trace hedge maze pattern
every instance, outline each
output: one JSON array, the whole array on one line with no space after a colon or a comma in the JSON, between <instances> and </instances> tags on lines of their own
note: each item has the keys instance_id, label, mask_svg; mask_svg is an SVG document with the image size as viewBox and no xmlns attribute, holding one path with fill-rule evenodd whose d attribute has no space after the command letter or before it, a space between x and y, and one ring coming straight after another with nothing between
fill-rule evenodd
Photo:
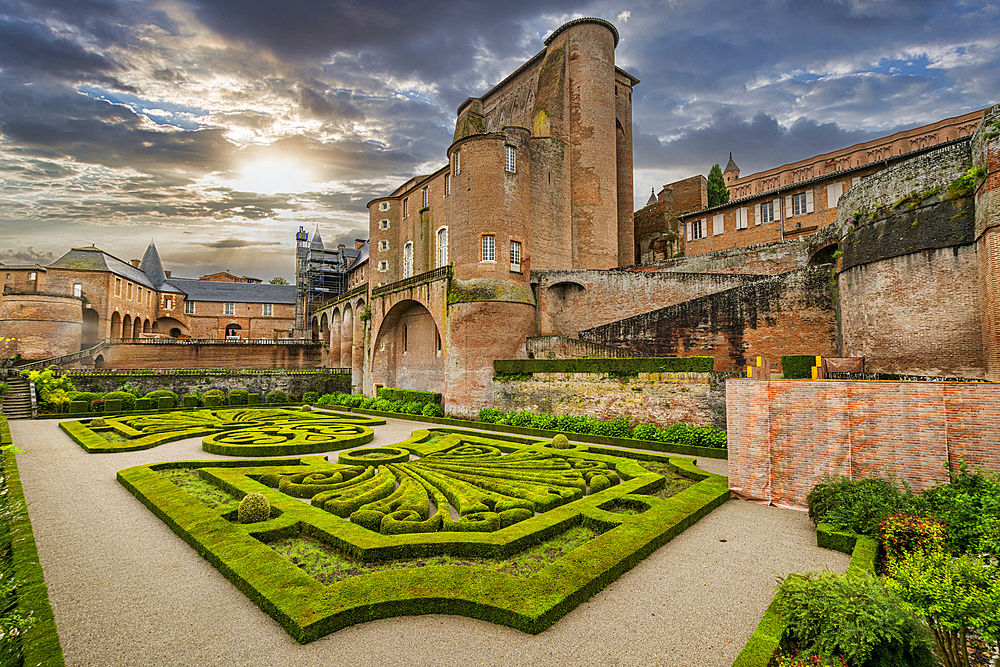
<instances>
[{"instance_id":1,"label":"hedge maze pattern","mask_svg":"<svg viewBox=\"0 0 1000 667\"><path fill-rule=\"evenodd\" d=\"M358 446L371 441L375 435L372 426L384 424L386 420L359 415L305 412L295 409L210 409L143 415L126 415L60 423L60 428L88 452L97 453L132 451L151 448L164 443L203 435L202 448L206 451L222 455L256 457L265 456L289 456L333 451ZM118 441L109 441L105 434L115 434Z\"/></svg>"},{"instance_id":2,"label":"hedge maze pattern","mask_svg":"<svg viewBox=\"0 0 1000 667\"><path fill-rule=\"evenodd\" d=\"M118 480L300 642L308 642L349 625L392 616L441 613L465 615L535 633L545 629L728 498L727 478L700 471L691 460L578 445L558 450L548 441L497 435L489 437L446 429L416 430L409 440L392 447L341 452L336 463L326 456L284 459L177 461L120 470ZM385 564L325 585L277 551L289 539L312 541L355 563ZM582 526L595 536L527 575L473 564L486 559L507 559ZM254 524L238 524L235 512L240 499L250 493L262 493L271 504L271 518ZM183 469L230 496L229 503L206 503L172 481ZM693 483L668 499L654 495L664 486L664 476L641 465L645 460L655 469L667 467ZM471 559L457 564L441 556ZM401 567L401 559L420 559Z\"/></svg>"}]
</instances>

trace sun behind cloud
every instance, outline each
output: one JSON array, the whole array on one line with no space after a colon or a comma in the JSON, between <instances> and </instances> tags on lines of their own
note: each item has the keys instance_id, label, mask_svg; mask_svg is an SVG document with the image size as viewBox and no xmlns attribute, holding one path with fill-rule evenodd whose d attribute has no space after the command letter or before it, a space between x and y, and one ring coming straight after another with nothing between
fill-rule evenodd
<instances>
[{"instance_id":1,"label":"sun behind cloud","mask_svg":"<svg viewBox=\"0 0 1000 667\"><path fill-rule=\"evenodd\" d=\"M309 168L300 162L290 158L276 158L272 159L260 159L243 167L236 178L226 184L238 191L273 195L279 193L298 194L316 189L316 182Z\"/></svg>"}]
</instances>

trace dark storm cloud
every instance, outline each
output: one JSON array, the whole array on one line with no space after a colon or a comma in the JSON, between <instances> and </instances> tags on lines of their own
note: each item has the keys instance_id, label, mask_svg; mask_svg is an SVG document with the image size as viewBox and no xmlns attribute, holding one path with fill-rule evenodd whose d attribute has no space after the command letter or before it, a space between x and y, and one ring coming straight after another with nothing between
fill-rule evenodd
<instances>
[{"instance_id":1,"label":"dark storm cloud","mask_svg":"<svg viewBox=\"0 0 1000 667\"><path fill-rule=\"evenodd\" d=\"M29 245L25 250L20 250L8 249L0 253L0 262L7 264L40 264L45 265L55 260L58 256L54 253L45 251L39 252Z\"/></svg>"}]
</instances>

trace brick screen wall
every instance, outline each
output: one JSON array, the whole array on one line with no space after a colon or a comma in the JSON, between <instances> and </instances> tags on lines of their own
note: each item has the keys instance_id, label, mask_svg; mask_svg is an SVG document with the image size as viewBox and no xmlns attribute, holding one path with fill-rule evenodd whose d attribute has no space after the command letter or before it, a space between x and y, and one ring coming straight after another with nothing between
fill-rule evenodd
<instances>
[{"instance_id":1,"label":"brick screen wall","mask_svg":"<svg viewBox=\"0 0 1000 667\"><path fill-rule=\"evenodd\" d=\"M149 368L222 368L253 369L313 369L322 365L323 347L318 345L264 345L242 344L223 345L177 344L115 344L103 352L104 367L132 369Z\"/></svg>"},{"instance_id":2,"label":"brick screen wall","mask_svg":"<svg viewBox=\"0 0 1000 667\"><path fill-rule=\"evenodd\" d=\"M1000 472L1000 450L995 446L1000 436L1000 385L981 383L728 380L726 388L728 427L730 489L741 498L788 507L804 508L807 494L823 475L844 475L853 479L891 476L905 480L917 491L947 481L945 462L956 468L963 458L971 468Z\"/></svg>"}]
</instances>

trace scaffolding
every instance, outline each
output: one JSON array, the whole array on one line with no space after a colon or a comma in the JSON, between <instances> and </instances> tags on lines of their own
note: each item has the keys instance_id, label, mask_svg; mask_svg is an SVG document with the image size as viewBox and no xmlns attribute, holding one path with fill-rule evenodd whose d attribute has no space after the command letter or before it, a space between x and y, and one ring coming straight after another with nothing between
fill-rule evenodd
<instances>
[{"instance_id":1,"label":"scaffolding","mask_svg":"<svg viewBox=\"0 0 1000 667\"><path fill-rule=\"evenodd\" d=\"M336 299L346 291L348 266L360 255L357 249L350 249L343 246L333 249L325 249L317 227L310 241L309 234L301 226L296 235L297 247L296 280L296 305L295 338L312 338L311 316L313 312L327 303Z\"/></svg>"}]
</instances>

